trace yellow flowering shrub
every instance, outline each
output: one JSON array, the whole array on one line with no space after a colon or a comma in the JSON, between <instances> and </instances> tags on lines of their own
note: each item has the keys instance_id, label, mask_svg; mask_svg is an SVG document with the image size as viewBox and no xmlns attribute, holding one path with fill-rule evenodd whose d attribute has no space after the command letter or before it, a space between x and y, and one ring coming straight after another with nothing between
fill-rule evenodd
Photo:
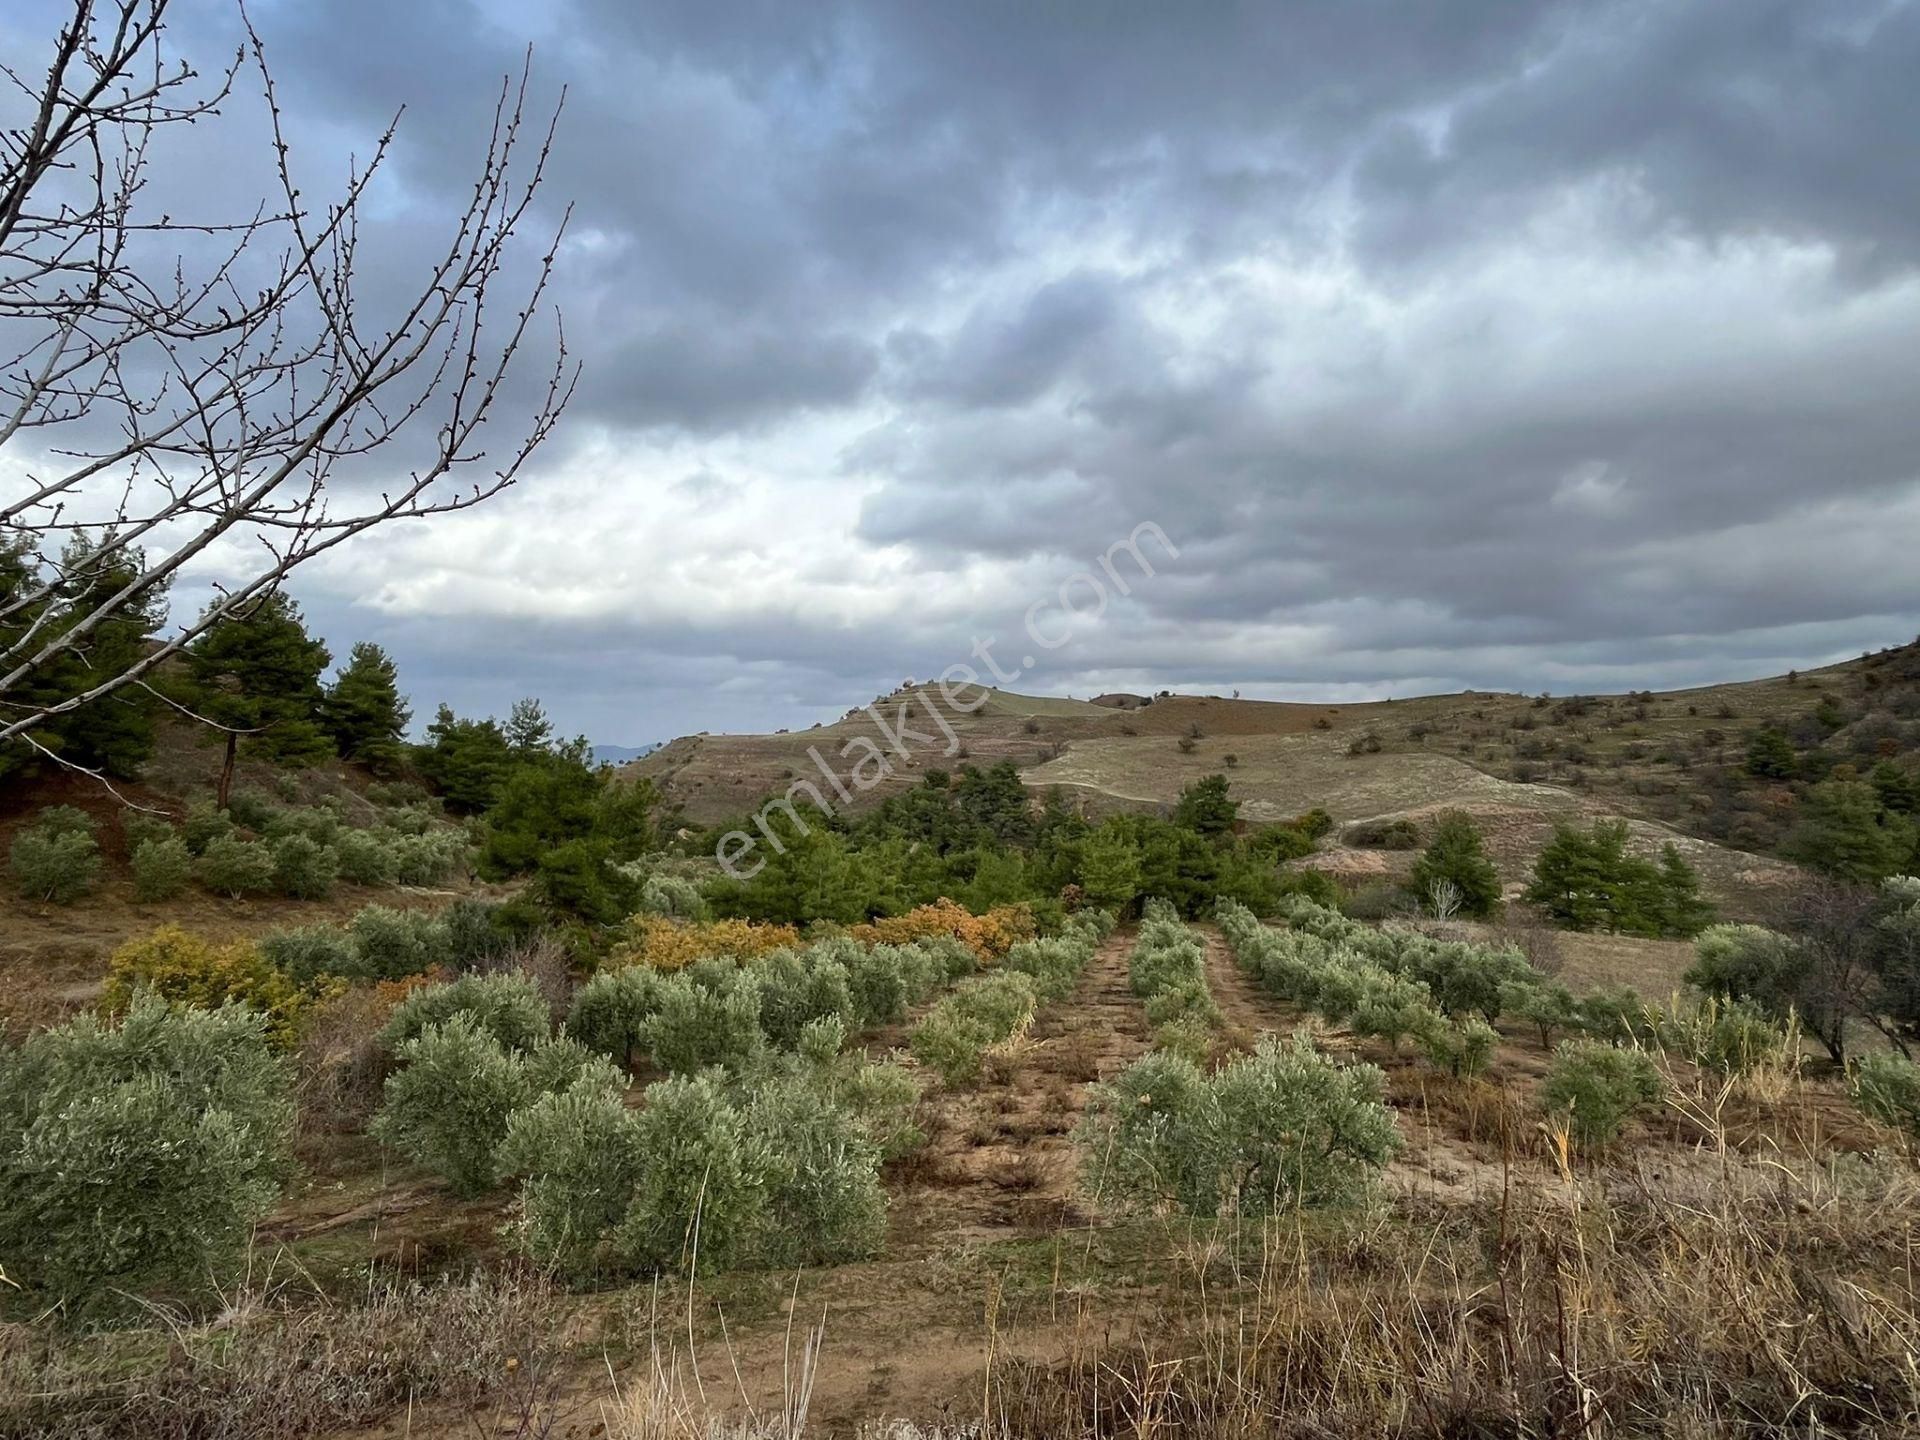
<instances>
[{"instance_id":1,"label":"yellow flowering shrub","mask_svg":"<svg viewBox=\"0 0 1920 1440\"><path fill-rule=\"evenodd\" d=\"M905 944L930 936L951 936L963 942L984 961L1003 957L1016 944L1035 937L1036 927L1030 907L1025 904L998 906L983 915L974 915L956 902L944 897L930 904L920 906L899 916L883 918L872 923L850 927L848 934L861 943Z\"/></svg>"},{"instance_id":2,"label":"yellow flowering shrub","mask_svg":"<svg viewBox=\"0 0 1920 1440\"><path fill-rule=\"evenodd\" d=\"M176 925L166 925L121 947L110 957L103 1004L109 1014L125 1011L137 989L147 987L169 1003L211 1009L231 1000L266 1014L271 1039L282 1048L292 1043L299 1018L315 996L270 963L250 941L218 943L190 933Z\"/></svg>"},{"instance_id":3,"label":"yellow flowering shrub","mask_svg":"<svg viewBox=\"0 0 1920 1440\"><path fill-rule=\"evenodd\" d=\"M755 923L737 918L695 923L657 915L635 915L626 924L626 940L616 948L609 962L613 966L644 964L660 971L676 971L705 956L725 956L740 960L799 943L799 932L792 925Z\"/></svg>"}]
</instances>

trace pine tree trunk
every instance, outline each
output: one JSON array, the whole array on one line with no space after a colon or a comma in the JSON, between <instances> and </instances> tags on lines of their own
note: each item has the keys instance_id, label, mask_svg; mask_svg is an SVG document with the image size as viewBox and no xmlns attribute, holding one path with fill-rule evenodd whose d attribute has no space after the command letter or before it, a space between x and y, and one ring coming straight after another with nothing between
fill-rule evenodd
<instances>
[{"instance_id":1,"label":"pine tree trunk","mask_svg":"<svg viewBox=\"0 0 1920 1440\"><path fill-rule=\"evenodd\" d=\"M229 730L226 736L224 761L218 784L217 795L217 806L224 811L228 805L236 765L237 751L237 735Z\"/></svg>"}]
</instances>

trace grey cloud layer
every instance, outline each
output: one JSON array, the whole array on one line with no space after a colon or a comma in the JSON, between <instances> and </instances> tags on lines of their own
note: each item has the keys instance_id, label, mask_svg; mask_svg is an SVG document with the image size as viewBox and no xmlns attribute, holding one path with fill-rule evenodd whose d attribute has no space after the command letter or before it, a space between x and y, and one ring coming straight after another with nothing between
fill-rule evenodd
<instances>
[{"instance_id":1,"label":"grey cloud layer","mask_svg":"<svg viewBox=\"0 0 1920 1440\"><path fill-rule=\"evenodd\" d=\"M1129 674L1141 683L1538 686L1700 680L1907 639L1920 619L1911 548L1920 541L1920 86L1920 6L1883 0L1395 4L654 3L280 2L260 14L300 126L314 145L367 133L404 99L399 225L416 225L457 196L495 80L533 40L540 93L570 92L552 191L577 203L561 296L588 379L542 485L563 492L587 438L633 456L635 478L714 508L769 504L706 447L838 479L858 504L845 555L902 546L935 575L994 561L1063 572L1148 517L1181 543L1180 563L1059 661L1048 689ZM387 629L425 697L484 695L505 644L572 723L613 741L817 718L1009 621L1028 595L980 594L975 612L854 627L806 613L679 626L657 618L413 620L315 600L346 632ZM685 543L674 533L639 533L638 561ZM181 36L225 34L209 8ZM770 546L784 534L777 502L763 516Z\"/></svg>"}]
</instances>

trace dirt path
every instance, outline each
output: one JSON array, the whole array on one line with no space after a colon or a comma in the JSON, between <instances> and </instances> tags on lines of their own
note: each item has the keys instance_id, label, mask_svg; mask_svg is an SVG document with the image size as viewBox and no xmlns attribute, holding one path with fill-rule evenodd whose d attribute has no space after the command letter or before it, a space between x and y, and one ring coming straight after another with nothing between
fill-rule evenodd
<instances>
[{"instance_id":1,"label":"dirt path","mask_svg":"<svg viewBox=\"0 0 1920 1440\"><path fill-rule=\"evenodd\" d=\"M1077 1163L1071 1134L1087 1106L1087 1085L1110 1077L1151 1047L1143 1006L1127 985L1127 957L1133 943L1131 933L1116 932L1095 952L1071 997L1043 1009L1027 1037L989 1061L984 1079L974 1088L932 1096L927 1106L929 1143L905 1193L897 1197L896 1241L909 1253L1051 1231L1063 1223L1085 1223L1076 1201Z\"/></svg>"},{"instance_id":2,"label":"dirt path","mask_svg":"<svg viewBox=\"0 0 1920 1440\"><path fill-rule=\"evenodd\" d=\"M1195 925L1190 927L1205 945L1208 987L1223 1016L1223 1037L1230 1048L1239 1050L1250 1049L1263 1032L1288 1033L1301 1022L1301 1012L1266 992L1238 963L1220 931L1213 925Z\"/></svg>"}]
</instances>

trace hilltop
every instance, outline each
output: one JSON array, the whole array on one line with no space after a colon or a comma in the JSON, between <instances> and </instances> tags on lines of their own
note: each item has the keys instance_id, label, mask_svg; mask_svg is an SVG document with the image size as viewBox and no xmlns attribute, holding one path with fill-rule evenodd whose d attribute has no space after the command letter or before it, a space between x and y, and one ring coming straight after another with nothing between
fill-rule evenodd
<instances>
[{"instance_id":1,"label":"hilltop","mask_svg":"<svg viewBox=\"0 0 1920 1440\"><path fill-rule=\"evenodd\" d=\"M989 690L944 697L928 686L906 686L827 725L768 735L703 734L678 738L626 770L651 779L692 824L714 824L750 814L769 797L805 781L854 813L919 782L929 770L1010 761L1034 791L1057 791L1085 814L1167 810L1187 785L1207 774L1224 772L1248 822L1276 821L1319 806L1335 816L1340 841L1314 861L1358 881L1404 869L1404 855L1360 843L1395 819L1421 824L1443 809L1464 809L1479 819L1508 886L1515 887L1557 821L1621 818L1646 848L1675 839L1721 903L1737 913L1755 910L1793 872L1778 857L1793 829L1799 792L1807 782L1890 766L1911 780L1920 751L1920 644L1814 670L1679 691L1553 697L1476 691L1356 704L1302 704L1166 692L1075 700ZM880 726L903 704L936 707L953 734L899 755ZM892 757L891 773L842 805L815 756L842 777L864 741ZM1755 775L1748 764L1751 742L1761 734L1783 737L1794 754L1793 774Z\"/></svg>"}]
</instances>

